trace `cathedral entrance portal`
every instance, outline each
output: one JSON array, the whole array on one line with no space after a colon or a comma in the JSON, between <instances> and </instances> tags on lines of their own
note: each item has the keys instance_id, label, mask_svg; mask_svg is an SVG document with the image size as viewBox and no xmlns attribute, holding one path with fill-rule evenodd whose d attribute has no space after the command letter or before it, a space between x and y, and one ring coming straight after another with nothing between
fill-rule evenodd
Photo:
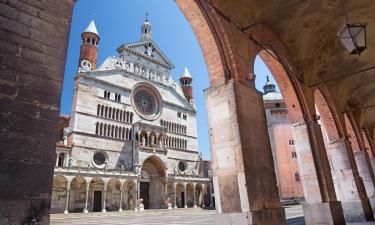
<instances>
[{"instance_id":1,"label":"cathedral entrance portal","mask_svg":"<svg viewBox=\"0 0 375 225\"><path fill-rule=\"evenodd\" d=\"M144 208L147 209L149 208L149 189L150 183L148 182L140 182L140 198L143 199Z\"/></svg>"},{"instance_id":2,"label":"cathedral entrance portal","mask_svg":"<svg viewBox=\"0 0 375 225\"><path fill-rule=\"evenodd\" d=\"M93 211L96 212L100 212L102 209L101 203L102 201L102 191L94 191L94 196L93 207Z\"/></svg>"},{"instance_id":3,"label":"cathedral entrance portal","mask_svg":"<svg viewBox=\"0 0 375 225\"><path fill-rule=\"evenodd\" d=\"M140 184L140 198L142 198L145 209L152 209L165 208L164 202L166 198L165 189L165 180L166 168L164 164L160 158L156 156L152 156L145 160L142 166Z\"/></svg>"}]
</instances>

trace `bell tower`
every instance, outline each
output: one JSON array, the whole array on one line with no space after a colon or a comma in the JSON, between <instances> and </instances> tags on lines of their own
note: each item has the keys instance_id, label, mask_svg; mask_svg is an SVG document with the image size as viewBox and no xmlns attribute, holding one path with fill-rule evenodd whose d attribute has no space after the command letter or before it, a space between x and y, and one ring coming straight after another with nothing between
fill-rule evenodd
<instances>
[{"instance_id":1,"label":"bell tower","mask_svg":"<svg viewBox=\"0 0 375 225\"><path fill-rule=\"evenodd\" d=\"M191 103L193 98L192 87L192 80L193 80L187 68L185 67L184 73L182 75L179 80L180 80L180 85L182 89L187 100Z\"/></svg>"},{"instance_id":2,"label":"bell tower","mask_svg":"<svg viewBox=\"0 0 375 225\"><path fill-rule=\"evenodd\" d=\"M152 26L148 19L148 13L146 13L146 17L145 21L142 26L141 29L141 39L142 43L144 41L148 41L152 40L152 34L151 32Z\"/></svg>"},{"instance_id":3,"label":"bell tower","mask_svg":"<svg viewBox=\"0 0 375 225\"><path fill-rule=\"evenodd\" d=\"M81 70L86 71L95 70L96 68L98 52L98 46L100 38L96 28L94 20L92 20L88 26L81 35L82 41L80 48L79 66L78 64L79 70Z\"/></svg>"}]
</instances>

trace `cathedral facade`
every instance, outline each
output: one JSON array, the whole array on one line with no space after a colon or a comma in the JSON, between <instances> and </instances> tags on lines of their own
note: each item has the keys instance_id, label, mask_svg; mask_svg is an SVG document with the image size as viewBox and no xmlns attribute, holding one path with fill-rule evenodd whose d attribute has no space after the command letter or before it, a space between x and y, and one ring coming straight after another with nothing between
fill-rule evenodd
<instances>
[{"instance_id":1,"label":"cathedral facade","mask_svg":"<svg viewBox=\"0 0 375 225\"><path fill-rule=\"evenodd\" d=\"M186 67L177 83L170 75L174 65L152 40L151 23L146 19L141 28L141 37L139 42L121 45L117 50L119 55L107 58L102 65L97 66L98 45L100 38L93 20L82 34L78 72L74 78L74 91L71 116L60 117L60 141L57 145L57 154L51 207L52 213L73 212L139 210L147 209L210 206L213 202L213 192L209 162L203 160L198 151L196 109L192 93L192 78Z\"/></svg>"}]
</instances>

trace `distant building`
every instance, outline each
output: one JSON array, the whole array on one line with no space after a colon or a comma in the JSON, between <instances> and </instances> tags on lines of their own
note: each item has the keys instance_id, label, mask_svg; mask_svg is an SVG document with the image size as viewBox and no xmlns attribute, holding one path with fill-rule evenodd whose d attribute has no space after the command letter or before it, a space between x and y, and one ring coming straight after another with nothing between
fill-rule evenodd
<instances>
[{"instance_id":1,"label":"distant building","mask_svg":"<svg viewBox=\"0 0 375 225\"><path fill-rule=\"evenodd\" d=\"M170 73L174 66L152 40L151 23L146 19L141 28L141 37L139 42L121 45L117 50L120 55L107 58L101 66L97 67L98 46L100 38L93 20L82 34L78 72L74 79L74 92L71 115L60 117L60 139L56 146L57 155L52 198L52 212L79 212L135 209L210 206L213 200L209 162L203 161L198 151L196 110L192 93L192 77L186 68L178 82L173 80Z\"/></svg>"},{"instance_id":2,"label":"distant building","mask_svg":"<svg viewBox=\"0 0 375 225\"><path fill-rule=\"evenodd\" d=\"M303 192L300 179L297 155L294 146L294 141L292 127L288 120L286 105L281 94L276 91L276 86L269 81L267 76L267 81L263 88L264 92L263 98L265 107L269 134L271 143L272 152L274 160L275 170L277 177L277 181L280 197L283 200L303 198Z\"/></svg>"}]
</instances>

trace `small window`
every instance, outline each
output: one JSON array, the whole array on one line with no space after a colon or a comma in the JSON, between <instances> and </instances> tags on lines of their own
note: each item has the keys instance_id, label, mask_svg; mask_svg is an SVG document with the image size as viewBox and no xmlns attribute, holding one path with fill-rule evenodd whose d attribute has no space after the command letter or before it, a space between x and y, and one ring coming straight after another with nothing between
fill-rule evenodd
<instances>
[{"instance_id":1,"label":"small window","mask_svg":"<svg viewBox=\"0 0 375 225\"><path fill-rule=\"evenodd\" d=\"M178 169L180 172L184 172L187 168L187 166L185 162L181 161L178 163Z\"/></svg>"},{"instance_id":2,"label":"small window","mask_svg":"<svg viewBox=\"0 0 375 225\"><path fill-rule=\"evenodd\" d=\"M93 157L93 160L96 165L100 166L104 164L106 160L106 158L104 154L100 152L96 152Z\"/></svg>"},{"instance_id":3,"label":"small window","mask_svg":"<svg viewBox=\"0 0 375 225\"><path fill-rule=\"evenodd\" d=\"M187 120L187 115L185 114L183 114L183 119L186 120Z\"/></svg>"},{"instance_id":4,"label":"small window","mask_svg":"<svg viewBox=\"0 0 375 225\"><path fill-rule=\"evenodd\" d=\"M275 103L275 107L278 108L282 107L281 106L280 103Z\"/></svg>"},{"instance_id":5,"label":"small window","mask_svg":"<svg viewBox=\"0 0 375 225\"><path fill-rule=\"evenodd\" d=\"M295 172L294 177L295 175L295 181L299 182L300 180L300 176L298 172Z\"/></svg>"},{"instance_id":6,"label":"small window","mask_svg":"<svg viewBox=\"0 0 375 225\"><path fill-rule=\"evenodd\" d=\"M64 165L65 154L64 153L60 153L58 159L58 166L61 167Z\"/></svg>"},{"instance_id":7,"label":"small window","mask_svg":"<svg viewBox=\"0 0 375 225\"><path fill-rule=\"evenodd\" d=\"M297 155L295 151L293 151L292 154L292 158L297 158Z\"/></svg>"},{"instance_id":8,"label":"small window","mask_svg":"<svg viewBox=\"0 0 375 225\"><path fill-rule=\"evenodd\" d=\"M180 118L181 118L181 112L177 112L177 117Z\"/></svg>"},{"instance_id":9,"label":"small window","mask_svg":"<svg viewBox=\"0 0 375 225\"><path fill-rule=\"evenodd\" d=\"M289 140L289 145L294 145L294 140L292 139Z\"/></svg>"}]
</instances>

